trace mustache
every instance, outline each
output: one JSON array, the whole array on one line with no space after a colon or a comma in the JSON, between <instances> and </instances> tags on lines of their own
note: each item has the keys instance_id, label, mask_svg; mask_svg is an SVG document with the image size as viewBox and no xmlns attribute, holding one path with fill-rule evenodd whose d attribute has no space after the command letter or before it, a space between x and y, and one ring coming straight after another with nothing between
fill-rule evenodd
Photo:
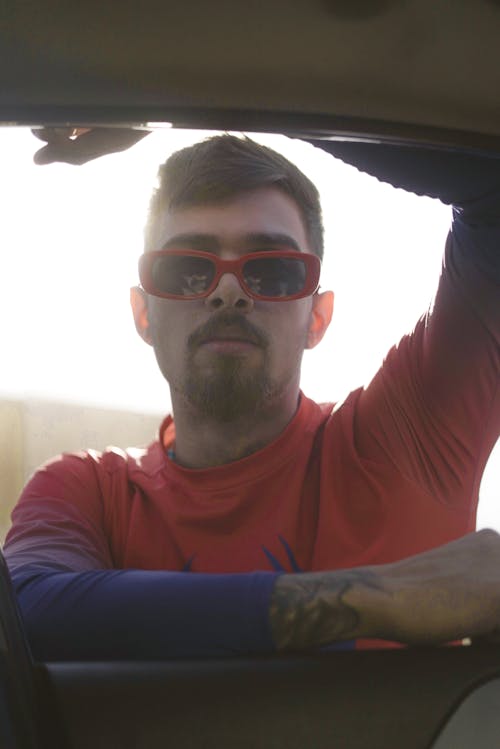
<instances>
[{"instance_id":1,"label":"mustache","mask_svg":"<svg viewBox=\"0 0 500 749\"><path fill-rule=\"evenodd\" d=\"M213 317L190 334L187 341L188 348L192 350L202 343L208 340L221 337L230 329L232 334L240 334L243 340L247 339L262 347L267 347L269 342L267 334L249 322L246 317L234 312L223 312L218 315Z\"/></svg>"}]
</instances>

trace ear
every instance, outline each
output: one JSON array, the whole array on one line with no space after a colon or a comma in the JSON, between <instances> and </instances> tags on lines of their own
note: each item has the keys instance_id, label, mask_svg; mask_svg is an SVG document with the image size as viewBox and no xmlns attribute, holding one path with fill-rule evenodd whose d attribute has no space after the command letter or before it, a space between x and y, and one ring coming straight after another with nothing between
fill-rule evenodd
<instances>
[{"instance_id":1,"label":"ear","mask_svg":"<svg viewBox=\"0 0 500 749\"><path fill-rule=\"evenodd\" d=\"M136 330L144 341L150 345L152 345L152 340L150 330L148 312L148 301L147 296L144 290L137 286L135 286L130 289L130 301L134 318Z\"/></svg>"},{"instance_id":2,"label":"ear","mask_svg":"<svg viewBox=\"0 0 500 749\"><path fill-rule=\"evenodd\" d=\"M311 317L306 346L307 349L312 349L321 341L331 321L333 312L334 302L334 295L332 291L325 291L314 295L312 299L313 306L311 312Z\"/></svg>"}]
</instances>

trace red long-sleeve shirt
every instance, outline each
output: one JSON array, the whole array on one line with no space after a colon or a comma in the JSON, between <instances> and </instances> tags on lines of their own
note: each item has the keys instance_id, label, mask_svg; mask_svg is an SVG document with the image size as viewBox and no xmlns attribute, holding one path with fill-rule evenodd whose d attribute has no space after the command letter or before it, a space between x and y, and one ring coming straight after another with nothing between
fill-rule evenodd
<instances>
[{"instance_id":1,"label":"red long-sleeve shirt","mask_svg":"<svg viewBox=\"0 0 500 749\"><path fill-rule=\"evenodd\" d=\"M499 432L500 314L498 267L498 227L469 225L458 220L448 240L442 276L432 311L391 351L369 386L354 392L340 405L319 405L302 396L296 416L274 443L242 460L210 469L187 470L169 460L166 449L174 438L174 425L169 417L162 426L160 439L147 449L61 456L41 469L28 484L13 514L13 526L6 541L6 554L16 582L29 633L41 657L93 657L87 631L102 624L98 656L110 652L119 655L190 655L272 649L266 611L274 576L236 573L312 571L389 562L443 544L474 529L480 476ZM155 621L152 631L144 621L149 617ZM139 575L129 570L156 571ZM141 612L133 611L140 598ZM198 609L191 600L198 595Z\"/></svg>"}]
</instances>

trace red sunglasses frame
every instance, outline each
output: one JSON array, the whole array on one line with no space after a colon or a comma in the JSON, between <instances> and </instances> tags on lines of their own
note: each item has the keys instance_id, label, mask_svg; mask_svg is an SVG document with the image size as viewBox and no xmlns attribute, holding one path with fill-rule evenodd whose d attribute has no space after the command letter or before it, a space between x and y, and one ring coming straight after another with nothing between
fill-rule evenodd
<instances>
[{"instance_id":1,"label":"red sunglasses frame","mask_svg":"<svg viewBox=\"0 0 500 749\"><path fill-rule=\"evenodd\" d=\"M318 290L321 267L321 261L317 255L290 250L263 251L246 254L236 259L230 260L223 259L212 253L182 248L170 248L162 250L146 252L139 259L139 276L142 288L149 294L162 298L180 300L192 300L205 298L211 294L217 286L223 274L230 273L235 275L246 295L254 299L262 301L289 301L313 295ZM152 276L152 269L154 261L159 257L168 255L200 257L209 260L215 267L215 273L213 281L203 293L190 295L177 295L159 291L155 286ZM300 293L287 296L268 296L256 294L248 288L244 280L243 267L248 261L268 258L298 259L305 265L306 275L304 287Z\"/></svg>"}]
</instances>

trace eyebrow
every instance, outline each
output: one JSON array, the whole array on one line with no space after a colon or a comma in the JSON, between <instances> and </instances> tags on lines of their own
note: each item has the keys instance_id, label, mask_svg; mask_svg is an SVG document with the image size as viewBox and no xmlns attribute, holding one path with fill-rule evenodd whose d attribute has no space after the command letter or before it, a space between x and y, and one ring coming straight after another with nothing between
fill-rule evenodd
<instances>
[{"instance_id":1,"label":"eyebrow","mask_svg":"<svg viewBox=\"0 0 500 749\"><path fill-rule=\"evenodd\" d=\"M220 244L215 236L210 234L196 233L181 233L171 237L162 245L162 249L167 249L181 247L212 252L216 251Z\"/></svg>"},{"instance_id":2,"label":"eyebrow","mask_svg":"<svg viewBox=\"0 0 500 749\"><path fill-rule=\"evenodd\" d=\"M245 241L252 245L265 250L268 246L271 250L277 247L284 247L300 252L302 251L297 241L287 234L277 233L267 233L252 233L245 236Z\"/></svg>"},{"instance_id":3,"label":"eyebrow","mask_svg":"<svg viewBox=\"0 0 500 749\"><path fill-rule=\"evenodd\" d=\"M280 233L257 232L246 234L238 241L238 246L248 246L253 250L263 251L267 249L272 250L278 248L285 248L301 252L301 248L295 239L289 235ZM163 244L162 249L179 248L186 248L216 253L220 248L221 242L216 235L200 233L181 233L171 237Z\"/></svg>"}]
</instances>

